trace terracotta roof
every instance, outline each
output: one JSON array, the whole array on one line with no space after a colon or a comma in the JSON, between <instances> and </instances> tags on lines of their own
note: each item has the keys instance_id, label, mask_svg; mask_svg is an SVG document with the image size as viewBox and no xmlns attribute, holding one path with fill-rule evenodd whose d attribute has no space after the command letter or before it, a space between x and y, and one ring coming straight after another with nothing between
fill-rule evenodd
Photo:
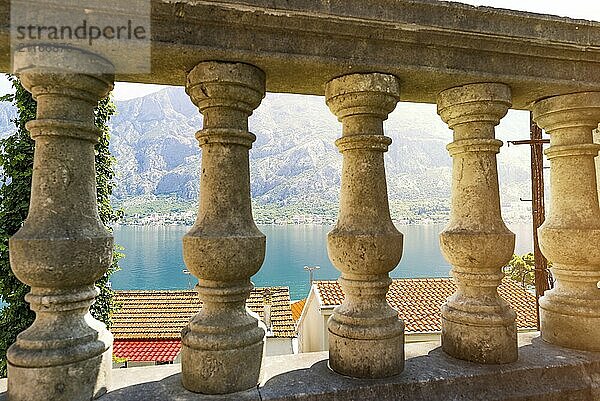
<instances>
[{"instance_id":1,"label":"terracotta roof","mask_svg":"<svg viewBox=\"0 0 600 401\"><path fill-rule=\"evenodd\" d=\"M304 308L305 302L306 304L306 299L301 299L303 300L296 301L291 303L291 307L292 315L294 321L298 321L301 315Z\"/></svg>"},{"instance_id":2,"label":"terracotta roof","mask_svg":"<svg viewBox=\"0 0 600 401\"><path fill-rule=\"evenodd\" d=\"M131 340L115 340L113 344L113 352L114 356L127 359L127 361L144 362L171 362L176 358L180 351L181 345L179 340L160 340L156 341L146 340L139 341Z\"/></svg>"},{"instance_id":3,"label":"terracotta roof","mask_svg":"<svg viewBox=\"0 0 600 401\"><path fill-rule=\"evenodd\" d=\"M122 306L113 316L113 323L110 329L116 340L135 339L167 339L176 340L180 339L181 330L201 307L201 303L195 291L187 290L137 291L123 291L117 290L115 300ZM295 327L291 312L289 291L288 287L270 287L272 307L271 311L272 333L274 337L290 338L295 336ZM246 305L262 318L264 314L263 295L265 288L257 288L252 291Z\"/></svg>"},{"instance_id":4,"label":"terracotta roof","mask_svg":"<svg viewBox=\"0 0 600 401\"><path fill-rule=\"evenodd\" d=\"M288 287L267 287L263 288L257 288L252 291L250 297L247 301L247 306L253 311L258 314L260 318L264 321L264 292L269 289L272 302L271 315L272 331L274 337L289 338L296 336L295 324L292 316L290 296Z\"/></svg>"},{"instance_id":5,"label":"terracotta roof","mask_svg":"<svg viewBox=\"0 0 600 401\"><path fill-rule=\"evenodd\" d=\"M440 307L449 296L453 294L456 288L451 278L424 278L422 279L394 279L386 297L389 304L398 311L400 317L404 320L406 333L441 332ZM537 325L536 302L535 296L531 294L510 279L504 279L499 288L499 293L513 308L517 314L517 329L534 329ZM322 306L335 306L341 304L344 298L343 292L339 284L335 281L315 281L320 302Z\"/></svg>"}]
</instances>

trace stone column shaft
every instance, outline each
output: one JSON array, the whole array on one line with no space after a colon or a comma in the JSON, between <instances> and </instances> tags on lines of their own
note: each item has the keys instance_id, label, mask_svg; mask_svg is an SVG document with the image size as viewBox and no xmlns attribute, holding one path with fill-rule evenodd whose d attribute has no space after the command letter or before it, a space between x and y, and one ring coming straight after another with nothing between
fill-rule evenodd
<instances>
[{"instance_id":1,"label":"stone column shaft","mask_svg":"<svg viewBox=\"0 0 600 401\"><path fill-rule=\"evenodd\" d=\"M452 266L452 275L457 286L457 290L442 307L442 349L453 357L481 363L507 363L517 360L516 314L505 301L498 296L497 288L503 277L502 268L511 258L514 248L514 234L507 229L501 216L496 157L502 142L494 138L494 128L506 113L511 104L510 88L502 84L483 84L467 85L446 90L438 94L438 113L454 132L454 142L448 145L448 150L453 159L453 179L450 223L439 236L442 253Z\"/></svg>"},{"instance_id":2,"label":"stone column shaft","mask_svg":"<svg viewBox=\"0 0 600 401\"><path fill-rule=\"evenodd\" d=\"M57 72L43 66L57 62L57 57L70 57L63 63L74 71L90 70L88 63L108 63L90 55L78 59L76 51L58 55L39 55L25 51L15 55L15 66L23 85L37 101L37 118L26 125L36 143L29 214L23 226L9 241L11 267L17 278L32 287L26 298L37 315L34 324L19 335L8 351L8 392L10 401L22 401L42 398L57 401L89 400L104 393L112 365L112 336L103 324L90 316L89 309L99 291L93 284L109 269L112 261L113 239L100 220L97 209L94 146L100 134L94 123L94 109L99 99L107 95L113 84L112 76Z\"/></svg>"},{"instance_id":3,"label":"stone column shaft","mask_svg":"<svg viewBox=\"0 0 600 401\"><path fill-rule=\"evenodd\" d=\"M596 173L596 181L599 200L600 198L600 155L595 157ZM600 126L594 130L593 133L593 139L594 143L599 144L600 146Z\"/></svg>"},{"instance_id":4,"label":"stone column shaft","mask_svg":"<svg viewBox=\"0 0 600 401\"><path fill-rule=\"evenodd\" d=\"M340 199L340 208L337 226L328 234L328 253L333 264L341 273L340 283L345 293L344 303L336 308L328 323L329 337L329 363L332 369L342 374L355 377L374 378L391 376L400 373L404 366L404 352L403 323L398 317L397 312L388 305L385 298L391 281L388 274L399 263L402 253L402 234L398 232L392 223L389 211L383 154L391 142L390 138L383 135L383 122L395 107L399 97L399 82L394 76L374 73L349 75L329 81L326 88L327 105L343 124L343 136L335 142L343 156L343 166Z\"/></svg>"},{"instance_id":5,"label":"stone column shaft","mask_svg":"<svg viewBox=\"0 0 600 401\"><path fill-rule=\"evenodd\" d=\"M265 93L265 77L262 71L250 65L237 63L204 62L195 67L189 74L186 90L204 116L204 128L196 134L202 149L202 160L199 213L195 224L183 239L184 260L189 270L200 279L197 288L203 307L182 332L182 384L191 391L209 394L225 394L250 389L258 384L263 353L265 330L258 322L257 316L247 310L245 303L253 287L249 278L258 271L264 259L266 238L257 228L252 217L250 191L249 150L256 137L248 131L248 117L259 104Z\"/></svg>"},{"instance_id":6,"label":"stone column shaft","mask_svg":"<svg viewBox=\"0 0 600 401\"><path fill-rule=\"evenodd\" d=\"M600 145L593 143L592 130L598 127L600 119L600 92L588 92L553 97L536 102L533 107L533 115L535 122L551 136L551 146L545 151L551 166L551 186L550 209L544 224L539 228L540 247L545 257L553 262L552 273L555 280L555 287L540 298L540 326L543 339L557 345L589 351L600 351L600 216L594 159L598 154Z\"/></svg>"}]
</instances>

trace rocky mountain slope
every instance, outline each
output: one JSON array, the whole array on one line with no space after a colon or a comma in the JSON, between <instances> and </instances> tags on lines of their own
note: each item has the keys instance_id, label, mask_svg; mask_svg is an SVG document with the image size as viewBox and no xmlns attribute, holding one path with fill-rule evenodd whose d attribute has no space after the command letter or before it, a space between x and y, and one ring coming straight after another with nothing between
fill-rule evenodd
<instances>
[{"instance_id":1,"label":"rocky mountain slope","mask_svg":"<svg viewBox=\"0 0 600 401\"><path fill-rule=\"evenodd\" d=\"M327 108L322 97L279 94L268 94L250 119L250 130L258 136L251 152L252 196L257 207L276 207L309 213L313 210L335 210L340 183L341 157L333 143L341 135L341 126ZM173 87L143 97L117 103L117 114L111 121L111 149L117 159L118 185L114 194L117 201L139 205L156 198L177 199L192 205L197 197L200 160L201 156L194 134L202 125L202 117L182 89ZM433 105L400 103L386 123L386 134L394 140L386 157L390 202L396 218L409 209L413 213L425 215L439 209L446 214L451 183L451 160L444 147L451 141L451 133L437 115ZM529 197L529 148L504 145L499 158L499 166L503 205L523 209L518 197ZM511 112L497 129L498 137L503 141L528 137L528 115L522 112ZM15 112L9 104L0 104L0 135L4 135L12 129L9 119Z\"/></svg>"}]
</instances>

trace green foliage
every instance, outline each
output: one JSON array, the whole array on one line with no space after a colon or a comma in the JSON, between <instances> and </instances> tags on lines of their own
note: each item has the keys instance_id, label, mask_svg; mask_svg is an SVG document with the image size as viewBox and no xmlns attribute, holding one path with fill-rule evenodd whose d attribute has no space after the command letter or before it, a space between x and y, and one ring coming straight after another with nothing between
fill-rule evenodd
<instances>
[{"instance_id":1,"label":"green foliage","mask_svg":"<svg viewBox=\"0 0 600 401\"><path fill-rule=\"evenodd\" d=\"M504 272L513 280L520 284L523 287L527 289L531 289L535 288L535 267L534 254L530 252L521 256L514 254L512 258L504 268ZM548 269L552 266L552 262L548 262Z\"/></svg>"},{"instance_id":2,"label":"green foliage","mask_svg":"<svg viewBox=\"0 0 600 401\"><path fill-rule=\"evenodd\" d=\"M114 167L116 160L110 153L109 147L110 135L107 123L111 116L115 113L116 109L111 99L107 97L99 102L95 110L95 124L102 132L98 143L95 147L95 160L97 191L97 200L99 216L104 225L110 229L110 225L120 219L123 214L122 210L113 208L110 200L114 186ZM112 315L118 307L114 301L114 292L109 285L111 275L119 269L118 262L124 255L120 252L123 248L116 245L113 254L113 263L107 271L95 284L101 292L90 309L93 316L110 327Z\"/></svg>"},{"instance_id":3,"label":"green foliage","mask_svg":"<svg viewBox=\"0 0 600 401\"><path fill-rule=\"evenodd\" d=\"M0 377L6 376L6 364L5 355L8 348L15 340L17 334L29 326L33 321L35 316L23 298L29 291L29 287L19 281L13 274L9 264L8 245L9 237L18 231L27 215L29 207L30 191L32 175L34 143L25 127L26 122L35 118L36 110L36 102L15 77L9 77L15 90L14 95L3 96L0 100L13 102L18 110L18 114L14 122L17 130L7 138L0 140L0 167L2 171L2 185L0 189L0 252L0 295L7 304L0 312Z\"/></svg>"},{"instance_id":4,"label":"green foliage","mask_svg":"<svg viewBox=\"0 0 600 401\"><path fill-rule=\"evenodd\" d=\"M114 205L123 209L124 213L124 219L120 222L135 222L135 216L147 216L153 214L182 213L189 211L196 211L198 206L198 202L194 200L185 200L175 196L163 195L158 196L141 196L134 198L123 199L114 201Z\"/></svg>"},{"instance_id":5,"label":"green foliage","mask_svg":"<svg viewBox=\"0 0 600 401\"><path fill-rule=\"evenodd\" d=\"M116 364L124 363L128 361L127 358L119 357L118 357L113 354L112 361L113 359L113 363L118 363Z\"/></svg>"},{"instance_id":6,"label":"green foliage","mask_svg":"<svg viewBox=\"0 0 600 401\"><path fill-rule=\"evenodd\" d=\"M33 163L34 143L25 127L26 122L35 119L37 105L31 94L24 89L16 76L9 76L16 93L1 97L0 101L12 101L17 109L17 116L15 120L16 130L13 134L0 141L0 163L2 182L0 189L0 270L0 296L7 304L0 312L0 377L6 376L6 350L15 340L17 334L31 325L35 316L23 298L29 291L29 287L22 283L15 277L10 268L8 250L8 239L20 228L28 214ZM95 111L95 124L102 132L101 138L95 149L98 209L101 220L107 227L122 216L122 211L113 209L110 202L113 187L115 159L109 153L109 135L107 123L116 110L110 98L101 100ZM122 255L116 246L114 253L113 263L108 271L96 284L100 290L100 294L91 309L93 316L110 326L110 318L116 307L113 301L113 292L108 285L111 274L118 269L118 262Z\"/></svg>"},{"instance_id":7,"label":"green foliage","mask_svg":"<svg viewBox=\"0 0 600 401\"><path fill-rule=\"evenodd\" d=\"M528 253L521 256L514 254L512 258L505 267L505 272L510 278L518 283L525 288L533 288L535 285L535 274L534 257L533 253Z\"/></svg>"},{"instance_id":8,"label":"green foliage","mask_svg":"<svg viewBox=\"0 0 600 401\"><path fill-rule=\"evenodd\" d=\"M114 293L109 284L111 275L120 269L118 264L120 259L125 255L119 251L123 251L123 248L116 244L113 253L113 261L111 266L103 276L96 282L96 286L99 288L100 292L90 309L91 314L97 319L105 323L110 328L113 313L119 309L120 305L117 304L114 299Z\"/></svg>"}]
</instances>

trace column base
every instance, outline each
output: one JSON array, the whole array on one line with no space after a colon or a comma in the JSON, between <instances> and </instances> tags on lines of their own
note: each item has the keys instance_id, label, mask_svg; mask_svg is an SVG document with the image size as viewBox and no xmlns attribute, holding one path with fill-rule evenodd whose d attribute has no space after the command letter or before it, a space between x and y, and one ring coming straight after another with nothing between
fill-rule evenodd
<instances>
[{"instance_id":1,"label":"column base","mask_svg":"<svg viewBox=\"0 0 600 401\"><path fill-rule=\"evenodd\" d=\"M198 350L182 344L181 354L182 362L182 383L185 388L193 392L205 394L228 394L247 390L255 387L259 384L264 345L264 341L241 348L225 350Z\"/></svg>"},{"instance_id":2,"label":"column base","mask_svg":"<svg viewBox=\"0 0 600 401\"><path fill-rule=\"evenodd\" d=\"M442 316L442 329L441 342L443 351L455 358L483 364L499 364L515 362L518 358L517 343L517 328L514 320L507 325L480 326L448 320Z\"/></svg>"},{"instance_id":3,"label":"column base","mask_svg":"<svg viewBox=\"0 0 600 401\"><path fill-rule=\"evenodd\" d=\"M56 401L89 401L106 394L112 368L112 346L102 354L92 358L70 364L47 367L20 367L8 364L8 398L12 401L29 401L39 399L44 399Z\"/></svg>"},{"instance_id":4,"label":"column base","mask_svg":"<svg viewBox=\"0 0 600 401\"><path fill-rule=\"evenodd\" d=\"M564 303L557 305L555 300L549 301L549 294L540 299L540 326L541 336L543 340L549 343L560 346L579 350L600 352L600 301L580 300L579 305L571 305ZM582 304L587 302L587 306ZM564 301L562 297L559 300Z\"/></svg>"},{"instance_id":5,"label":"column base","mask_svg":"<svg viewBox=\"0 0 600 401\"><path fill-rule=\"evenodd\" d=\"M329 331L329 365L331 369L340 374L347 376L358 378L383 378L398 375L404 370L404 335L403 330L399 336L381 339L353 339L340 336Z\"/></svg>"}]
</instances>

